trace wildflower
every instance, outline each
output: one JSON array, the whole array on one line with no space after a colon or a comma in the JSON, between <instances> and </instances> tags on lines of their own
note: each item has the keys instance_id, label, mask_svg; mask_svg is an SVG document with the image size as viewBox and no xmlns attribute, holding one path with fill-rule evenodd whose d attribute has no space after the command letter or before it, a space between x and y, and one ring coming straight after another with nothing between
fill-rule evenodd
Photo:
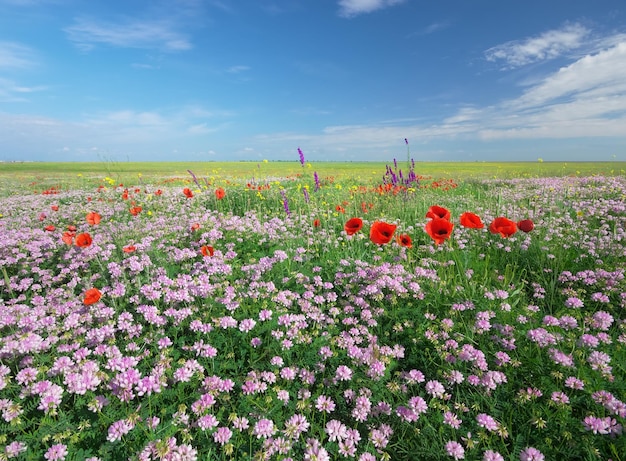
<instances>
[{"instance_id":1,"label":"wildflower","mask_svg":"<svg viewBox=\"0 0 626 461\"><path fill-rule=\"evenodd\" d=\"M314 178L315 186L314 191L318 191L320 188L320 184L319 177L317 173L318 172L314 172Z\"/></svg>"},{"instance_id":2,"label":"wildflower","mask_svg":"<svg viewBox=\"0 0 626 461\"><path fill-rule=\"evenodd\" d=\"M456 460L464 459L465 450L462 445L455 441L448 441L446 444L446 450L448 455Z\"/></svg>"},{"instance_id":3,"label":"wildflower","mask_svg":"<svg viewBox=\"0 0 626 461\"><path fill-rule=\"evenodd\" d=\"M411 248L412 246L412 242L411 237L407 234L401 234L396 237L396 239L397 243L401 246L408 247L406 248Z\"/></svg>"},{"instance_id":4,"label":"wildflower","mask_svg":"<svg viewBox=\"0 0 626 461\"><path fill-rule=\"evenodd\" d=\"M87 290L84 294L84 298L83 302L86 306L94 304L100 300L101 296L101 292L96 288L92 288Z\"/></svg>"},{"instance_id":5,"label":"wildflower","mask_svg":"<svg viewBox=\"0 0 626 461\"><path fill-rule=\"evenodd\" d=\"M430 237L434 240L437 245L442 244L446 240L450 238L454 225L449 220L441 218L433 218L427 222L425 226L425 230Z\"/></svg>"},{"instance_id":6,"label":"wildflower","mask_svg":"<svg viewBox=\"0 0 626 461\"><path fill-rule=\"evenodd\" d=\"M44 228L44 230L45 230L49 232L52 232L57 228L53 225L49 225Z\"/></svg>"},{"instance_id":7,"label":"wildflower","mask_svg":"<svg viewBox=\"0 0 626 461\"><path fill-rule=\"evenodd\" d=\"M5 447L5 454L6 454L8 458L13 458L17 457L20 453L25 451L27 450L27 446L25 443L21 442L12 442Z\"/></svg>"},{"instance_id":8,"label":"wildflower","mask_svg":"<svg viewBox=\"0 0 626 461\"><path fill-rule=\"evenodd\" d=\"M482 461L504 461L504 458L499 453L492 450L486 450L483 455Z\"/></svg>"},{"instance_id":9,"label":"wildflower","mask_svg":"<svg viewBox=\"0 0 626 461\"><path fill-rule=\"evenodd\" d=\"M460 223L463 227L470 228L474 228L479 229L484 228L484 224L479 216L471 212L464 212L460 217Z\"/></svg>"},{"instance_id":10,"label":"wildflower","mask_svg":"<svg viewBox=\"0 0 626 461\"><path fill-rule=\"evenodd\" d=\"M134 216L137 216L142 211L142 207L140 206L134 206L129 209L130 214Z\"/></svg>"},{"instance_id":11,"label":"wildflower","mask_svg":"<svg viewBox=\"0 0 626 461\"><path fill-rule=\"evenodd\" d=\"M298 147L299 159L302 166L303 168L305 164L305 158L302 150Z\"/></svg>"},{"instance_id":12,"label":"wildflower","mask_svg":"<svg viewBox=\"0 0 626 461\"><path fill-rule=\"evenodd\" d=\"M92 238L89 233L81 233L76 236L75 241L75 245L82 248L90 246L92 243Z\"/></svg>"},{"instance_id":13,"label":"wildflower","mask_svg":"<svg viewBox=\"0 0 626 461\"><path fill-rule=\"evenodd\" d=\"M333 419L326 424L325 432L327 433L331 442L336 441L343 441L348 435L347 427L341 422L337 420Z\"/></svg>"},{"instance_id":14,"label":"wildflower","mask_svg":"<svg viewBox=\"0 0 626 461\"><path fill-rule=\"evenodd\" d=\"M318 227L320 227L321 223L321 221L319 219L315 219L313 222L313 226L317 228Z\"/></svg>"},{"instance_id":15,"label":"wildflower","mask_svg":"<svg viewBox=\"0 0 626 461\"><path fill-rule=\"evenodd\" d=\"M380 245L386 244L390 242L396 229L396 225L380 221L375 221L372 225L370 229L370 240L374 243Z\"/></svg>"},{"instance_id":16,"label":"wildflower","mask_svg":"<svg viewBox=\"0 0 626 461\"><path fill-rule=\"evenodd\" d=\"M214 255L214 249L212 246L204 245L200 248L200 251L203 256L209 256L209 257Z\"/></svg>"},{"instance_id":17,"label":"wildflower","mask_svg":"<svg viewBox=\"0 0 626 461\"><path fill-rule=\"evenodd\" d=\"M449 221L451 217L450 211L443 207L434 205L435 206L431 206L425 216L426 218L435 219L437 218L447 220Z\"/></svg>"},{"instance_id":18,"label":"wildflower","mask_svg":"<svg viewBox=\"0 0 626 461\"><path fill-rule=\"evenodd\" d=\"M533 447L528 447L519 454L520 461L544 461L545 457L540 451Z\"/></svg>"},{"instance_id":19,"label":"wildflower","mask_svg":"<svg viewBox=\"0 0 626 461\"><path fill-rule=\"evenodd\" d=\"M44 455L44 459L48 461L52 461L65 460L68 453L67 446L63 444L55 444L48 449Z\"/></svg>"},{"instance_id":20,"label":"wildflower","mask_svg":"<svg viewBox=\"0 0 626 461\"><path fill-rule=\"evenodd\" d=\"M489 229L491 233L496 234L500 234L503 238L507 238L511 236L516 233L517 229L516 223L507 218L503 217L497 217L490 225Z\"/></svg>"},{"instance_id":21,"label":"wildflower","mask_svg":"<svg viewBox=\"0 0 626 461\"><path fill-rule=\"evenodd\" d=\"M338 381L349 381L352 377L352 370L348 367L344 365L341 365L337 367L335 376Z\"/></svg>"},{"instance_id":22,"label":"wildflower","mask_svg":"<svg viewBox=\"0 0 626 461\"><path fill-rule=\"evenodd\" d=\"M482 414L477 415L476 420L479 426L484 428L492 432L498 429L498 424L494 418L484 413L480 413Z\"/></svg>"},{"instance_id":23,"label":"wildflower","mask_svg":"<svg viewBox=\"0 0 626 461\"><path fill-rule=\"evenodd\" d=\"M363 223L362 219L357 217L349 219L346 223L345 222L344 229L348 236L349 235L353 235L357 232L362 229Z\"/></svg>"},{"instance_id":24,"label":"wildflower","mask_svg":"<svg viewBox=\"0 0 626 461\"><path fill-rule=\"evenodd\" d=\"M335 208L336 211L343 214L345 213L345 208L342 206L341 205L337 205Z\"/></svg>"},{"instance_id":25,"label":"wildflower","mask_svg":"<svg viewBox=\"0 0 626 461\"><path fill-rule=\"evenodd\" d=\"M193 196L193 192L188 188L184 188L183 190L183 194L187 197L185 198L192 198Z\"/></svg>"},{"instance_id":26,"label":"wildflower","mask_svg":"<svg viewBox=\"0 0 626 461\"><path fill-rule=\"evenodd\" d=\"M534 228L534 224L532 220L530 219L527 219L517 222L517 227L522 231L526 233L531 232Z\"/></svg>"},{"instance_id":27,"label":"wildflower","mask_svg":"<svg viewBox=\"0 0 626 461\"><path fill-rule=\"evenodd\" d=\"M258 421L254 426L253 433L258 439L262 438L266 439L274 434L276 431L273 421L263 418Z\"/></svg>"},{"instance_id":28,"label":"wildflower","mask_svg":"<svg viewBox=\"0 0 626 461\"><path fill-rule=\"evenodd\" d=\"M324 395L320 395L316 401L316 409L321 412L330 413L334 411L336 406L334 402L331 398Z\"/></svg>"},{"instance_id":29,"label":"wildflower","mask_svg":"<svg viewBox=\"0 0 626 461\"><path fill-rule=\"evenodd\" d=\"M88 224L92 226L97 225L101 222L101 215L95 212L91 212L86 215L86 221Z\"/></svg>"},{"instance_id":30,"label":"wildflower","mask_svg":"<svg viewBox=\"0 0 626 461\"><path fill-rule=\"evenodd\" d=\"M330 461L330 456L326 449L322 446L318 440L314 439L307 439L307 447L304 454L304 461Z\"/></svg>"},{"instance_id":31,"label":"wildflower","mask_svg":"<svg viewBox=\"0 0 626 461\"><path fill-rule=\"evenodd\" d=\"M215 195L217 200L222 200L225 196L225 190L221 187L220 187L215 190Z\"/></svg>"},{"instance_id":32,"label":"wildflower","mask_svg":"<svg viewBox=\"0 0 626 461\"><path fill-rule=\"evenodd\" d=\"M220 427L218 430L213 433L213 437L215 442L223 446L224 445L229 441L232 436L232 431L227 427Z\"/></svg>"}]
</instances>

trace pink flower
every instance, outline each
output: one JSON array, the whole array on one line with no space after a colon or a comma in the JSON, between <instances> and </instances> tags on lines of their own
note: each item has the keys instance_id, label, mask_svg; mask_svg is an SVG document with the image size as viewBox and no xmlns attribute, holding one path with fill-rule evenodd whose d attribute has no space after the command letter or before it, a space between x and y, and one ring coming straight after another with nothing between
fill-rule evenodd
<instances>
[{"instance_id":1,"label":"pink flower","mask_svg":"<svg viewBox=\"0 0 626 461\"><path fill-rule=\"evenodd\" d=\"M528 447L520 452L520 461L544 461L545 457L540 451L533 447Z\"/></svg>"},{"instance_id":2,"label":"pink flower","mask_svg":"<svg viewBox=\"0 0 626 461\"><path fill-rule=\"evenodd\" d=\"M333 412L336 406L334 402L331 398L324 395L320 395L316 401L316 409L321 412L329 413Z\"/></svg>"},{"instance_id":3,"label":"pink flower","mask_svg":"<svg viewBox=\"0 0 626 461\"><path fill-rule=\"evenodd\" d=\"M448 455L456 460L464 459L464 455L465 453L464 449L462 445L455 441L448 441L446 444L446 450Z\"/></svg>"},{"instance_id":4,"label":"pink flower","mask_svg":"<svg viewBox=\"0 0 626 461\"><path fill-rule=\"evenodd\" d=\"M255 425L253 430L253 434L259 439L263 438L266 439L273 435L276 431L273 421L263 418L258 421Z\"/></svg>"},{"instance_id":5,"label":"pink flower","mask_svg":"<svg viewBox=\"0 0 626 461\"><path fill-rule=\"evenodd\" d=\"M344 365L340 365L336 370L336 374L335 376L338 381L349 381L352 377L352 370L348 367Z\"/></svg>"},{"instance_id":6,"label":"pink flower","mask_svg":"<svg viewBox=\"0 0 626 461\"><path fill-rule=\"evenodd\" d=\"M65 460L68 453L67 446L63 444L55 444L48 449L44 455L44 458L49 461Z\"/></svg>"},{"instance_id":7,"label":"pink flower","mask_svg":"<svg viewBox=\"0 0 626 461\"><path fill-rule=\"evenodd\" d=\"M217 443L223 446L225 444L229 441L232 436L232 431L227 427L220 427L218 430L213 433L213 437L216 443Z\"/></svg>"}]
</instances>

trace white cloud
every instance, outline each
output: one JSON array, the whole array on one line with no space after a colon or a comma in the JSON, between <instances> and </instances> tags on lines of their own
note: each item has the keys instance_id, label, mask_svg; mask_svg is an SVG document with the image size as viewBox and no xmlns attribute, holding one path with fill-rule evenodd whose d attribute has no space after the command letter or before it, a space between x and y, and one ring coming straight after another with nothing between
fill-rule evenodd
<instances>
[{"instance_id":1,"label":"white cloud","mask_svg":"<svg viewBox=\"0 0 626 461\"><path fill-rule=\"evenodd\" d=\"M489 49L485 51L485 56L488 61L497 62L504 62L503 68L507 69L519 67L532 63L556 58L570 51L578 48L584 44L584 40L590 35L590 30L579 24L570 24L558 29L545 32L539 36L528 38L524 40L517 40L508 42Z\"/></svg>"},{"instance_id":2,"label":"white cloud","mask_svg":"<svg viewBox=\"0 0 626 461\"><path fill-rule=\"evenodd\" d=\"M5 41L0 41L0 69L21 69L33 67L35 63L33 59L33 51L28 47L18 43Z\"/></svg>"},{"instance_id":3,"label":"white cloud","mask_svg":"<svg viewBox=\"0 0 626 461\"><path fill-rule=\"evenodd\" d=\"M90 50L97 44L104 44L118 47L150 49L158 49L168 51L184 51L192 48L192 44L186 36L174 30L173 26L166 21L127 21L123 23L102 22L84 18L78 18L72 26L66 27L65 31L71 41L75 42L78 47L86 51Z\"/></svg>"},{"instance_id":4,"label":"white cloud","mask_svg":"<svg viewBox=\"0 0 626 461\"><path fill-rule=\"evenodd\" d=\"M226 72L235 74L240 73L247 71L251 69L249 66L243 65L234 65L236 66L232 66L227 69Z\"/></svg>"},{"instance_id":5,"label":"white cloud","mask_svg":"<svg viewBox=\"0 0 626 461\"><path fill-rule=\"evenodd\" d=\"M586 137L620 138L626 142L626 38L621 43L589 54L556 71L524 89L518 97L501 101L491 106L464 106L453 115L431 125L419 124L411 120L358 125L330 126L315 134L282 133L270 134L258 137L259 142L265 144L306 144L317 148L337 151L341 147L362 150L371 149L384 149L396 141L400 144L405 137L423 144L439 141L461 140L465 142L479 140L485 141L523 139L537 140L546 139L569 139L574 140ZM615 40L605 39L602 43L615 43Z\"/></svg>"},{"instance_id":6,"label":"white cloud","mask_svg":"<svg viewBox=\"0 0 626 461\"><path fill-rule=\"evenodd\" d=\"M406 0L339 0L339 8L340 6L339 15L346 17L352 17L361 14L368 13L396 5L404 2Z\"/></svg>"}]
</instances>

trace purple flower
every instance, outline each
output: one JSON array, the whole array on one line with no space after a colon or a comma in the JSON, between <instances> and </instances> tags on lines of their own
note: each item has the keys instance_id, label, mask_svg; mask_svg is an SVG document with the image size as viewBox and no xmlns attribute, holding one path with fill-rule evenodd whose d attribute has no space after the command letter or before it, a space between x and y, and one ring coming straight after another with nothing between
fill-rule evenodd
<instances>
[{"instance_id":1,"label":"purple flower","mask_svg":"<svg viewBox=\"0 0 626 461\"><path fill-rule=\"evenodd\" d=\"M213 437L216 443L217 443L223 446L223 445L229 441L232 436L232 431L227 427L220 427L218 430L213 433Z\"/></svg>"},{"instance_id":2,"label":"purple flower","mask_svg":"<svg viewBox=\"0 0 626 461\"><path fill-rule=\"evenodd\" d=\"M496 420L491 416L484 413L480 413L482 414L477 415L476 420L479 426L484 428L492 432L498 429L498 424Z\"/></svg>"},{"instance_id":3,"label":"purple flower","mask_svg":"<svg viewBox=\"0 0 626 461\"><path fill-rule=\"evenodd\" d=\"M349 381L352 377L352 370L348 367L344 365L340 365L338 368L337 366L335 378L339 381Z\"/></svg>"},{"instance_id":4,"label":"purple flower","mask_svg":"<svg viewBox=\"0 0 626 461\"><path fill-rule=\"evenodd\" d=\"M262 438L266 439L274 434L276 431L273 421L263 418L256 423L253 430L253 434L259 439Z\"/></svg>"},{"instance_id":5,"label":"purple flower","mask_svg":"<svg viewBox=\"0 0 626 461\"><path fill-rule=\"evenodd\" d=\"M486 450L483 455L483 457L482 461L504 461L504 458L499 453L492 450Z\"/></svg>"},{"instance_id":6,"label":"purple flower","mask_svg":"<svg viewBox=\"0 0 626 461\"><path fill-rule=\"evenodd\" d=\"M319 178L317 172L314 172L314 176L315 186L314 191L318 191L320 188L320 183Z\"/></svg>"},{"instance_id":7,"label":"purple flower","mask_svg":"<svg viewBox=\"0 0 626 461\"><path fill-rule=\"evenodd\" d=\"M540 451L533 447L527 447L526 449L522 450L519 456L520 461L544 461L544 455Z\"/></svg>"},{"instance_id":8,"label":"purple flower","mask_svg":"<svg viewBox=\"0 0 626 461\"><path fill-rule=\"evenodd\" d=\"M462 445L455 441L448 441L446 444L446 450L448 455L456 460L464 459L465 450Z\"/></svg>"},{"instance_id":9,"label":"purple flower","mask_svg":"<svg viewBox=\"0 0 626 461\"><path fill-rule=\"evenodd\" d=\"M55 444L48 449L44 455L44 458L48 461L55 461L60 460L60 461L64 460L68 453L67 446L63 444Z\"/></svg>"},{"instance_id":10,"label":"purple flower","mask_svg":"<svg viewBox=\"0 0 626 461\"><path fill-rule=\"evenodd\" d=\"M290 208L289 210L289 205L285 190L283 189L282 188L280 192L283 199L283 204L285 213L289 216L291 215Z\"/></svg>"},{"instance_id":11,"label":"purple flower","mask_svg":"<svg viewBox=\"0 0 626 461\"><path fill-rule=\"evenodd\" d=\"M299 159L302 166L304 167L305 163L305 158L302 150L298 147Z\"/></svg>"}]
</instances>

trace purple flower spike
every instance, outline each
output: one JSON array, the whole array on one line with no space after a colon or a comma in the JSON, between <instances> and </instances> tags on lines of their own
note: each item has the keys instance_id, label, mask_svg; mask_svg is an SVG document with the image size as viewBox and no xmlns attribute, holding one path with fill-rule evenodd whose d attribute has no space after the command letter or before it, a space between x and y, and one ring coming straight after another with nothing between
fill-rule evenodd
<instances>
[{"instance_id":1,"label":"purple flower spike","mask_svg":"<svg viewBox=\"0 0 626 461\"><path fill-rule=\"evenodd\" d=\"M297 149L298 151L301 165L304 166L305 164L305 160L304 155L301 149L299 148Z\"/></svg>"}]
</instances>

